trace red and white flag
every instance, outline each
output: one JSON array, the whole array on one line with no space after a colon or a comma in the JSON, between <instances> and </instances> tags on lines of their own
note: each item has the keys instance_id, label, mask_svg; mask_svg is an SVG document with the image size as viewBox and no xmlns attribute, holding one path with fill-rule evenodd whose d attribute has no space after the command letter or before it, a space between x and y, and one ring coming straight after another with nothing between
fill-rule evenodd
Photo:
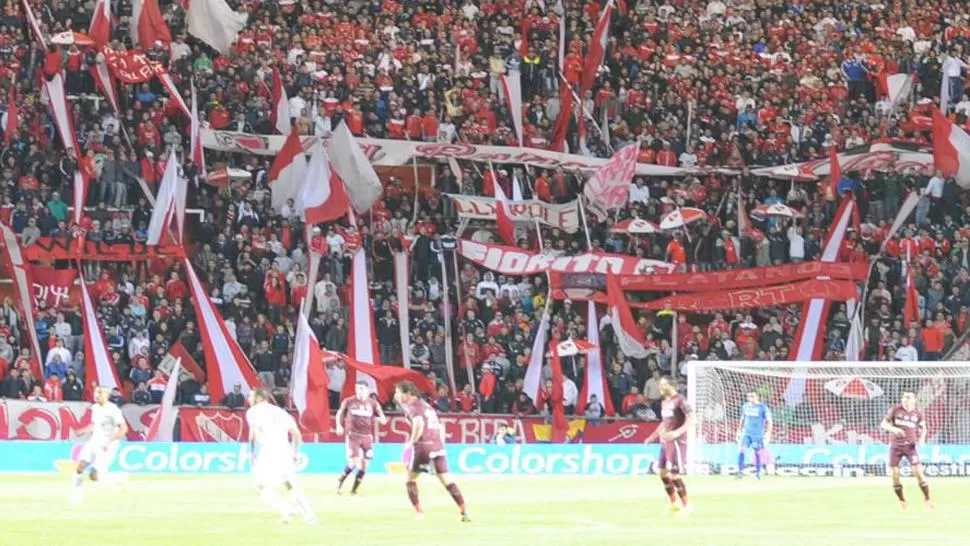
<instances>
[{"instance_id":1,"label":"red and white flag","mask_svg":"<svg viewBox=\"0 0 970 546\"><path fill-rule=\"evenodd\" d=\"M881 72L878 76L878 84L880 89L887 97L893 108L909 99L913 89L914 78L912 74L897 74L889 75Z\"/></svg>"},{"instance_id":2,"label":"red and white flag","mask_svg":"<svg viewBox=\"0 0 970 546\"><path fill-rule=\"evenodd\" d=\"M552 443L562 443L567 441L569 425L565 413L564 398L565 394L564 389L564 375L562 370L561 359L558 351L553 350L551 360L551 392L548 393L552 416Z\"/></svg>"},{"instance_id":3,"label":"red and white flag","mask_svg":"<svg viewBox=\"0 0 970 546\"><path fill-rule=\"evenodd\" d=\"M178 406L174 405L181 372L181 360L176 360L174 365L168 373L169 377L159 406L145 435L145 441L169 442L173 441L174 429L178 415Z\"/></svg>"},{"instance_id":4,"label":"red and white flag","mask_svg":"<svg viewBox=\"0 0 970 546\"><path fill-rule=\"evenodd\" d=\"M510 68L506 75L501 76L501 80L510 114L516 134L518 147L524 146L523 133L523 102L521 88L521 74L519 68Z\"/></svg>"},{"instance_id":5,"label":"red and white flag","mask_svg":"<svg viewBox=\"0 0 970 546\"><path fill-rule=\"evenodd\" d=\"M596 25L595 29L589 50L584 61L582 73L580 97L584 97L587 91L592 89L597 73L604 60L609 41L609 30L610 20L613 8L613 1L609 0Z\"/></svg>"},{"instance_id":6,"label":"red and white flag","mask_svg":"<svg viewBox=\"0 0 970 546\"><path fill-rule=\"evenodd\" d=\"M383 191L383 185L368 157L364 152L359 143L347 126L346 122L341 122L333 132L327 149L330 159L332 170L339 175L344 182L355 211L363 213L370 209L380 196Z\"/></svg>"},{"instance_id":7,"label":"red and white flag","mask_svg":"<svg viewBox=\"0 0 970 546\"><path fill-rule=\"evenodd\" d=\"M306 223L311 225L335 220L346 215L351 207L350 200L342 180L331 171L327 154L321 143L317 142L313 147L311 156L297 202L297 210L303 214Z\"/></svg>"},{"instance_id":8,"label":"red and white flag","mask_svg":"<svg viewBox=\"0 0 970 546\"><path fill-rule=\"evenodd\" d=\"M198 101L197 92L193 81L191 87L191 113L190 136L190 146L192 162L198 170L199 176L204 177L206 176L204 149L202 145L201 134L201 124L199 116Z\"/></svg>"},{"instance_id":9,"label":"red and white flag","mask_svg":"<svg viewBox=\"0 0 970 546\"><path fill-rule=\"evenodd\" d=\"M904 326L907 328L911 327L916 322L917 326L921 319L919 300L919 295L916 286L912 267L904 259L903 266L905 281L905 291L906 295L904 307Z\"/></svg>"},{"instance_id":10,"label":"red and white flag","mask_svg":"<svg viewBox=\"0 0 970 546\"><path fill-rule=\"evenodd\" d=\"M31 29L35 39L40 47L45 50L47 49L47 42L43 35L39 23L32 10L29 0L22 0L22 6L26 15L26 18Z\"/></svg>"},{"instance_id":11,"label":"red and white flag","mask_svg":"<svg viewBox=\"0 0 970 546\"><path fill-rule=\"evenodd\" d=\"M842 173L837 148L833 144L829 150L830 171L829 180L829 185L828 190L830 195L829 200L837 200L841 197L837 189L842 178Z\"/></svg>"},{"instance_id":12,"label":"red and white flag","mask_svg":"<svg viewBox=\"0 0 970 546\"><path fill-rule=\"evenodd\" d=\"M225 0L192 0L187 3L185 20L188 32L224 55L229 54L232 46L238 38L240 32L245 28L248 17L246 13L234 11Z\"/></svg>"},{"instance_id":13,"label":"red and white flag","mask_svg":"<svg viewBox=\"0 0 970 546\"><path fill-rule=\"evenodd\" d=\"M512 201L514 202L523 201L524 199L522 189L522 185L517 175L518 174L513 173L512 182Z\"/></svg>"},{"instance_id":14,"label":"red and white flag","mask_svg":"<svg viewBox=\"0 0 970 546\"><path fill-rule=\"evenodd\" d=\"M81 275L80 289L81 287L84 338L85 368L85 393L88 400L92 399L94 386L103 386L110 390L121 386L116 370L113 365L98 318L95 312L95 308L86 283Z\"/></svg>"},{"instance_id":15,"label":"red and white flag","mask_svg":"<svg viewBox=\"0 0 970 546\"><path fill-rule=\"evenodd\" d=\"M174 219L176 225L175 240L181 243L184 224L185 204L187 187L181 175L174 148L170 153L165 165L165 170L159 188L148 227L146 244L150 246L156 246L162 243L165 234Z\"/></svg>"},{"instance_id":16,"label":"red and white flag","mask_svg":"<svg viewBox=\"0 0 970 546\"><path fill-rule=\"evenodd\" d=\"M348 356L357 361L377 366L381 365L380 357L377 347L377 341L368 282L365 250L361 248L355 252L352 262L350 307L351 311L348 333ZM369 375L361 374L358 378L357 371L348 366L346 373L342 394L344 398L352 396L357 380L366 381L374 392L377 386L374 378Z\"/></svg>"},{"instance_id":17,"label":"red and white flag","mask_svg":"<svg viewBox=\"0 0 970 546\"><path fill-rule=\"evenodd\" d=\"M539 395L543 387L543 383L542 379L543 375L542 371L545 359L545 349L550 320L550 315L549 308L547 307L537 328L531 351L530 361L525 373L523 386L522 390L528 395L533 404L539 404Z\"/></svg>"},{"instance_id":18,"label":"red and white flag","mask_svg":"<svg viewBox=\"0 0 970 546\"><path fill-rule=\"evenodd\" d=\"M911 191L902 204L888 232L886 233L882 247L884 249L887 243L894 238L908 218L915 210L920 200L919 192L915 191Z\"/></svg>"},{"instance_id":19,"label":"red and white flag","mask_svg":"<svg viewBox=\"0 0 970 546\"><path fill-rule=\"evenodd\" d=\"M145 50L151 49L158 42L168 46L172 41L171 33L163 17L156 0L132 0L132 14L130 27L132 44L136 45Z\"/></svg>"},{"instance_id":20,"label":"red and white flag","mask_svg":"<svg viewBox=\"0 0 970 546\"><path fill-rule=\"evenodd\" d=\"M508 209L508 200L490 165L489 169L492 173L492 179L494 180L495 208L498 235L506 245L516 246L517 242L515 234L515 226Z\"/></svg>"},{"instance_id":21,"label":"red and white flag","mask_svg":"<svg viewBox=\"0 0 970 546\"><path fill-rule=\"evenodd\" d=\"M649 354L645 346L645 341L638 328L618 279L611 273L607 273L607 298L608 312L618 345L623 354L631 358L642 359L646 358Z\"/></svg>"},{"instance_id":22,"label":"red and white flag","mask_svg":"<svg viewBox=\"0 0 970 546\"><path fill-rule=\"evenodd\" d=\"M279 134L288 135L291 131L291 116L288 99L278 68L274 68L272 75L273 82L272 89L272 101L271 120L275 129Z\"/></svg>"},{"instance_id":23,"label":"red and white flag","mask_svg":"<svg viewBox=\"0 0 970 546\"><path fill-rule=\"evenodd\" d=\"M4 144L9 145L13 135L16 131L19 124L19 109L17 105L17 100L15 86L11 84L8 95L8 107L5 116L5 124L3 128L4 132Z\"/></svg>"},{"instance_id":24,"label":"red and white flag","mask_svg":"<svg viewBox=\"0 0 970 546\"><path fill-rule=\"evenodd\" d=\"M90 72L98 87L107 100L115 114L120 116L120 110L114 80L110 73L106 60L103 55L98 55L94 64L91 65Z\"/></svg>"},{"instance_id":25,"label":"red and white flag","mask_svg":"<svg viewBox=\"0 0 970 546\"><path fill-rule=\"evenodd\" d=\"M599 347L599 323L595 309L596 305L593 300L588 300L587 335L589 342L597 347L587 353L586 359L585 376L576 406L576 414L582 414L585 410L591 396L595 395L597 399L604 407L607 415L612 417L615 413L609 393L606 370L603 364L601 351Z\"/></svg>"},{"instance_id":26,"label":"red and white flag","mask_svg":"<svg viewBox=\"0 0 970 546\"><path fill-rule=\"evenodd\" d=\"M207 376L207 385L213 400L222 400L226 394L232 391L235 384L241 384L244 394L261 385L256 372L238 344L231 336L224 321L210 299L199 279L189 259L185 258L183 263L191 293L203 346Z\"/></svg>"},{"instance_id":27,"label":"red and white flag","mask_svg":"<svg viewBox=\"0 0 970 546\"><path fill-rule=\"evenodd\" d=\"M602 217L606 217L613 210L624 207L628 203L630 185L635 175L639 153L639 142L634 142L615 152L608 162L597 168L584 187L583 194L587 201L589 208Z\"/></svg>"},{"instance_id":28,"label":"red and white flag","mask_svg":"<svg viewBox=\"0 0 970 546\"><path fill-rule=\"evenodd\" d=\"M941 170L944 176L953 177L957 183L964 187L970 186L970 137L963 129L949 121L940 111L935 109L933 113L933 126L932 133L934 164L935 168Z\"/></svg>"},{"instance_id":29,"label":"red and white flag","mask_svg":"<svg viewBox=\"0 0 970 546\"><path fill-rule=\"evenodd\" d=\"M308 432L316 434L329 435L330 424L331 420L328 393L328 378L323 361L323 354L318 340L309 325L306 316L300 312L294 342L293 360L291 370L291 394L294 405L299 413L301 422Z\"/></svg>"},{"instance_id":30,"label":"red and white flag","mask_svg":"<svg viewBox=\"0 0 970 546\"><path fill-rule=\"evenodd\" d=\"M298 197L307 169L307 164L300 136L295 130L288 135L282 147L275 158L268 174L268 181L271 191L271 202L274 210L279 213L288 200L293 199L294 203Z\"/></svg>"},{"instance_id":31,"label":"red and white flag","mask_svg":"<svg viewBox=\"0 0 970 546\"><path fill-rule=\"evenodd\" d=\"M7 224L0 222L0 231L3 247L0 251L0 262L13 282L17 298L23 311L22 315L30 341L30 348L32 353L31 366L32 375L36 378L44 377L40 361L41 355L41 348L35 325L36 307L33 294L33 284L28 268L29 264L24 260L20 246L15 234Z\"/></svg>"},{"instance_id":32,"label":"red and white flag","mask_svg":"<svg viewBox=\"0 0 970 546\"><path fill-rule=\"evenodd\" d=\"M102 47L108 44L111 40L111 31L113 20L111 9L110 0L97 0L91 22L89 28L89 35L98 47Z\"/></svg>"}]
</instances>

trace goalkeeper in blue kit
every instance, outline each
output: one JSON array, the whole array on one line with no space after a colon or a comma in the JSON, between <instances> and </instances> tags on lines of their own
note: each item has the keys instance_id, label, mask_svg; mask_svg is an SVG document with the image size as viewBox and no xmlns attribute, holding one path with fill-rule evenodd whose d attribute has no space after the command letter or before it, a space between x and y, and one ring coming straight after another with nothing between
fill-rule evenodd
<instances>
[{"instance_id":1,"label":"goalkeeper in blue kit","mask_svg":"<svg viewBox=\"0 0 970 546\"><path fill-rule=\"evenodd\" d=\"M737 434L737 438L740 448L738 459L738 469L737 478L741 479L745 465L745 449L751 449L754 455L755 475L759 480L762 466L761 456L766 444L770 442L773 423L771 411L765 403L761 402L757 392L752 391L747 393L747 402L742 406L741 419Z\"/></svg>"}]
</instances>

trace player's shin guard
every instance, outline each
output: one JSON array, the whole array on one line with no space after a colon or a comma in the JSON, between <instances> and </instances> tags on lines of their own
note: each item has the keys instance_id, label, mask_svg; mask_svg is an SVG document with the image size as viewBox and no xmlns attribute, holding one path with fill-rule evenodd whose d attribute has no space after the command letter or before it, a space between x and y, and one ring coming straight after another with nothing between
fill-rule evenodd
<instances>
[{"instance_id":1,"label":"player's shin guard","mask_svg":"<svg viewBox=\"0 0 970 546\"><path fill-rule=\"evenodd\" d=\"M416 512L420 513L422 512L419 499L417 483L414 481L407 481L406 486L409 499Z\"/></svg>"},{"instance_id":2,"label":"player's shin guard","mask_svg":"<svg viewBox=\"0 0 970 546\"><path fill-rule=\"evenodd\" d=\"M924 500L926 501L930 501L930 491L928 483L924 481L919 483L919 486L924 496Z\"/></svg>"},{"instance_id":3,"label":"player's shin guard","mask_svg":"<svg viewBox=\"0 0 970 546\"><path fill-rule=\"evenodd\" d=\"M356 475L355 478L352 489L352 493L356 493L359 487L365 476L366 472L365 470L359 470Z\"/></svg>"},{"instance_id":4,"label":"player's shin guard","mask_svg":"<svg viewBox=\"0 0 970 546\"><path fill-rule=\"evenodd\" d=\"M673 505L676 501L675 488L672 481L669 477L662 477L661 480L670 502Z\"/></svg>"},{"instance_id":5,"label":"player's shin guard","mask_svg":"<svg viewBox=\"0 0 970 546\"><path fill-rule=\"evenodd\" d=\"M465 502L462 494L456 483L451 483L445 487L453 499L460 509L461 513L465 515Z\"/></svg>"},{"instance_id":6,"label":"player's shin guard","mask_svg":"<svg viewBox=\"0 0 970 546\"><path fill-rule=\"evenodd\" d=\"M895 493L900 502L905 502L905 499L903 491L903 486L900 484L895 484L893 487Z\"/></svg>"},{"instance_id":7,"label":"player's shin guard","mask_svg":"<svg viewBox=\"0 0 970 546\"><path fill-rule=\"evenodd\" d=\"M761 459L761 450L755 450L754 455L755 467L755 471L756 477L760 478L760 474L762 466Z\"/></svg>"},{"instance_id":8,"label":"player's shin guard","mask_svg":"<svg viewBox=\"0 0 970 546\"><path fill-rule=\"evenodd\" d=\"M688 498L686 486L682 479L679 476L671 480L673 486L683 505L687 506L688 502Z\"/></svg>"},{"instance_id":9,"label":"player's shin guard","mask_svg":"<svg viewBox=\"0 0 970 546\"><path fill-rule=\"evenodd\" d=\"M341 476L338 480L338 489L341 487L346 479L353 470L354 469L350 466L345 466L345 468Z\"/></svg>"}]
</instances>

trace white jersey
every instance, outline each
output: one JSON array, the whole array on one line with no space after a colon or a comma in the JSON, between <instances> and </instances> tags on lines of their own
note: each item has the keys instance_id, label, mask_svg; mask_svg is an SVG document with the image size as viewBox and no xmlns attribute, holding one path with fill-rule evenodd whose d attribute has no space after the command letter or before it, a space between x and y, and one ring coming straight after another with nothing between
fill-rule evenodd
<instances>
[{"instance_id":1,"label":"white jersey","mask_svg":"<svg viewBox=\"0 0 970 546\"><path fill-rule=\"evenodd\" d=\"M107 402L104 404L93 404L91 408L91 422L93 429L92 435L90 441L97 444L103 445L110 441L118 431L118 427L125 423L124 417L119 407L111 402Z\"/></svg>"},{"instance_id":2,"label":"white jersey","mask_svg":"<svg viewBox=\"0 0 970 546\"><path fill-rule=\"evenodd\" d=\"M255 443L259 451L265 451L278 452L290 449L289 431L295 427L295 421L287 412L279 407L266 402L262 402L253 406L246 411L246 421L252 432Z\"/></svg>"}]
</instances>

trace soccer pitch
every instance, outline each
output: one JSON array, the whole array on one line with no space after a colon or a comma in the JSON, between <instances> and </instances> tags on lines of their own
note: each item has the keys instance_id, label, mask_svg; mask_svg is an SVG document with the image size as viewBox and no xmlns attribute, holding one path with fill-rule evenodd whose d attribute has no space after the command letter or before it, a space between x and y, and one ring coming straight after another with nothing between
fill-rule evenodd
<instances>
[{"instance_id":1,"label":"soccer pitch","mask_svg":"<svg viewBox=\"0 0 970 546\"><path fill-rule=\"evenodd\" d=\"M0 475L0 544L45 545L136 544L140 546L171 545L375 545L516 544L583 545L674 544L678 546L735 545L859 545L871 540L890 545L966 543L965 507L967 482L961 478L931 481L936 511L927 511L915 481L905 481L909 510L899 510L888 479L781 478L736 481L723 477L687 478L694 514L687 516L665 515L665 495L655 475L632 478L587 478L458 476L473 522L459 523L458 511L436 479L425 477L418 482L426 520L416 522L405 492L403 476L367 476L358 497L336 496L333 476L302 476L301 482L322 523L312 526L297 518L287 525L280 524L278 515L257 498L248 476L228 477L188 476L133 476L123 485L85 482L83 504L70 504L68 475Z\"/></svg>"}]
</instances>

